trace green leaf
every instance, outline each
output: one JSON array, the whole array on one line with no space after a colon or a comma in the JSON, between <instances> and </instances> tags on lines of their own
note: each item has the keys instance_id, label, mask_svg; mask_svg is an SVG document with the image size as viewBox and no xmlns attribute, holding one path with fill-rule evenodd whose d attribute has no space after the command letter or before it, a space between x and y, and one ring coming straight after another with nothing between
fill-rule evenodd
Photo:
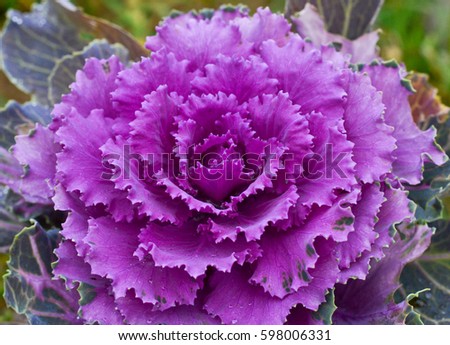
<instances>
[{"instance_id":1,"label":"green leaf","mask_svg":"<svg viewBox=\"0 0 450 345\"><path fill-rule=\"evenodd\" d=\"M428 222L432 222L437 220L442 217L442 206L441 202L438 198L442 190L441 188L435 189L430 187L423 189L411 190L409 193L409 199L413 200L417 205L415 216L418 220Z\"/></svg>"},{"instance_id":2,"label":"green leaf","mask_svg":"<svg viewBox=\"0 0 450 345\"><path fill-rule=\"evenodd\" d=\"M49 77L49 89L48 98L51 104L55 104L59 102L63 94L67 94L70 90L69 87L71 83L75 81L75 77L76 71L81 69L84 66L86 59L94 57L100 59L106 59L114 55L118 56L124 64L129 61L127 49L120 44L111 45L105 40L93 40L83 51L76 52L71 55L67 55L58 61Z\"/></svg>"},{"instance_id":3,"label":"green leaf","mask_svg":"<svg viewBox=\"0 0 450 345\"><path fill-rule=\"evenodd\" d=\"M384 0L286 0L286 14L289 16L301 10L305 7L306 3L310 3L316 7L325 21L327 31L344 36L350 39L355 39L361 36L369 30L375 21L380 10L383 4Z\"/></svg>"},{"instance_id":4,"label":"green leaf","mask_svg":"<svg viewBox=\"0 0 450 345\"><path fill-rule=\"evenodd\" d=\"M417 312L415 308L417 302L420 298L422 293L429 291L429 289L423 289L425 290L417 291L419 292L409 294L406 298L406 302L408 305L406 309L404 314L405 316L404 323L408 325L423 325L423 322L421 318L420 313Z\"/></svg>"},{"instance_id":5,"label":"green leaf","mask_svg":"<svg viewBox=\"0 0 450 345\"><path fill-rule=\"evenodd\" d=\"M415 216L419 221L433 222L443 218L448 219L450 218L450 187L449 183L450 169L450 163L449 161L441 166L437 166L431 163L426 164L423 176L423 180L420 186L410 186L409 199L413 200L417 205Z\"/></svg>"},{"instance_id":6,"label":"green leaf","mask_svg":"<svg viewBox=\"0 0 450 345\"><path fill-rule=\"evenodd\" d=\"M432 239L432 243L429 249L417 260L406 266L401 275L401 281L403 286L400 291L404 296L423 289L430 289L416 297L408 302L414 306L414 310L420 314L422 319L425 324L450 324L450 223L441 221L436 223L437 230Z\"/></svg>"},{"instance_id":7,"label":"green leaf","mask_svg":"<svg viewBox=\"0 0 450 345\"><path fill-rule=\"evenodd\" d=\"M80 296L79 304L80 306L84 306L90 304L97 294L96 289L97 288L89 284L82 282L81 282L78 287L77 289Z\"/></svg>"},{"instance_id":8,"label":"green leaf","mask_svg":"<svg viewBox=\"0 0 450 345\"><path fill-rule=\"evenodd\" d=\"M34 128L36 122L46 126L51 120L50 112L48 108L41 105L29 102L23 105L20 104L15 101L9 101L6 107L0 110L0 146L8 150L15 142L14 137L19 133L21 128L24 135L27 131L23 129L25 128L29 129Z\"/></svg>"},{"instance_id":9,"label":"green leaf","mask_svg":"<svg viewBox=\"0 0 450 345\"><path fill-rule=\"evenodd\" d=\"M317 311L312 314L312 318L319 321L322 321L324 325L329 325L333 324L332 319L332 317L337 307L335 304L335 298L334 289L330 290L326 296L326 301L320 305L319 309Z\"/></svg>"},{"instance_id":10,"label":"green leaf","mask_svg":"<svg viewBox=\"0 0 450 345\"><path fill-rule=\"evenodd\" d=\"M8 263L8 272L4 277L4 296L6 303L18 313L26 315L30 324L73 324L80 323L77 319L77 303L78 295L71 291L67 291L62 280L53 280L51 264L54 259L53 251L56 245L58 233L54 230L47 232L36 222L33 226L24 229L16 236L10 251L10 259Z\"/></svg>"},{"instance_id":11,"label":"green leaf","mask_svg":"<svg viewBox=\"0 0 450 345\"><path fill-rule=\"evenodd\" d=\"M120 43L129 50L131 58L136 59L148 52L126 32L119 27L103 20L88 16L67 1L61 0L48 0L40 4L34 4L32 12L24 14L18 11L9 11L7 21L0 42L4 72L13 83L24 92L34 95L36 101L44 105L51 105L48 99L49 86L48 79L58 61L66 55L71 55L77 51L81 51L91 41L96 38L105 38L111 43Z\"/></svg>"}]
</instances>

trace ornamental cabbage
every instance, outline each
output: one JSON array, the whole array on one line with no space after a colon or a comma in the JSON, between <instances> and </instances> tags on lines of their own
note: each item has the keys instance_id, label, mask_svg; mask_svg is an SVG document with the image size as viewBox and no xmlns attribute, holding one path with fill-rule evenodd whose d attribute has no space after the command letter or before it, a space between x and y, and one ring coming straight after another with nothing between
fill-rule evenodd
<instances>
[{"instance_id":1,"label":"ornamental cabbage","mask_svg":"<svg viewBox=\"0 0 450 345\"><path fill-rule=\"evenodd\" d=\"M64 279L67 288L82 295L78 314L84 323L117 324L254 324L321 323L318 312L335 294L337 309L333 319L337 323L397 322L406 305L384 302L396 288L395 278L404 264L419 256L429 243L430 231L426 226L416 226L405 186L421 183L423 162L444 163L446 156L434 142L435 130L420 131L413 122L408 99L410 92L403 68L394 62L353 65L355 55L302 38L283 16L261 8L251 17L245 9L223 8L219 11L183 14L165 19L145 44L152 54L127 67L116 57L88 60L70 90L54 108L50 126L37 125L30 135L17 136L12 152L17 161L28 168L21 179L9 184L29 201L52 205L57 210L67 212L53 274ZM399 241L396 225L399 232L410 239L407 246Z\"/></svg>"}]
</instances>

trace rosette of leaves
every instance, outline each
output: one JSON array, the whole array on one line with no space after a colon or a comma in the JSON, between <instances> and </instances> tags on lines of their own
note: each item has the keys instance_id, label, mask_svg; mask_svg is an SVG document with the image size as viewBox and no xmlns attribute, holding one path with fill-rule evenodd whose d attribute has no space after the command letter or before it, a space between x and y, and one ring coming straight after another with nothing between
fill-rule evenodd
<instances>
[{"instance_id":1,"label":"rosette of leaves","mask_svg":"<svg viewBox=\"0 0 450 345\"><path fill-rule=\"evenodd\" d=\"M241 7L174 16L158 27L158 35L148 39L147 46L155 53L128 67L128 57L148 56L117 28L85 16L65 2L48 1L26 16L13 11L2 37L2 54L5 73L20 89L32 95L31 104L10 103L5 111L8 124L5 139L20 133L12 153L4 151L2 180L24 213L8 212L7 225L23 220L30 223L14 238L5 283L5 301L34 324L113 323L389 323L420 322L419 316L408 302L417 307L418 294L410 294L397 303L393 298L403 266L415 260L429 245L432 229L414 219L405 188L421 181L422 156L426 153L438 164L446 158L433 143L434 129L421 132L412 122L407 99L409 91L402 67L395 63L356 64L378 58L376 52L377 33L367 32L381 2L374 2L361 24L352 20L359 1L340 2L341 10L332 6L316 9L309 5L293 20L300 35L290 33L290 25L281 16L261 9L252 17ZM208 181L183 181L164 178L157 184L137 178L135 169L131 180L97 181L98 156L116 152L117 145L129 141L134 149L171 150L175 139L179 148L191 141L200 153L213 149L222 154L239 150L260 150L264 143L282 152L289 149L296 153L322 152L326 140L337 141L339 150L353 152L354 158L345 160L345 168L350 177L347 181L290 181L278 184L253 171L256 178L247 184L238 180L222 181L216 190ZM307 86L321 96L310 99L295 82L297 74L303 76ZM382 143L368 159L366 148L368 139ZM31 41L36 61L20 52ZM289 165L277 157L274 172L284 171ZM326 96L314 86L320 75L324 86L330 93ZM298 53L293 73L277 60L293 61ZM376 90L398 92L399 103L387 92L383 98ZM164 160L152 163L166 173ZM246 162L242 161L232 168L243 172ZM276 260L284 267L284 273L272 265ZM71 212L62 225L65 216L52 209ZM244 75L244 84L229 82ZM412 148L409 135L420 140ZM186 37L178 35L180 27L186 29ZM108 40L88 42L95 37L104 37ZM45 28L38 37L32 35L41 27ZM266 119L274 124L271 129L264 125ZM338 13L330 23L327 14ZM77 48L68 52L67 43ZM188 169L204 169L199 164Z\"/></svg>"}]
</instances>

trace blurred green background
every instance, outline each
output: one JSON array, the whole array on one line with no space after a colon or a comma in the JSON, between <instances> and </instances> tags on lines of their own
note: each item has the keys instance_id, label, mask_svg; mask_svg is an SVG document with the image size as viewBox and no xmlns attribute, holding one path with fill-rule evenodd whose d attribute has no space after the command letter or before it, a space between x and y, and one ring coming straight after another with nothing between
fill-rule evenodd
<instances>
[{"instance_id":1,"label":"blurred green background","mask_svg":"<svg viewBox=\"0 0 450 345\"><path fill-rule=\"evenodd\" d=\"M380 42L381 54L385 59L395 58L406 63L407 69L429 74L431 83L437 87L444 103L450 104L450 0L385 0L385 4L380 14L376 27L380 27L383 31ZM107 19L124 27L143 42L146 36L153 33L157 23L173 9L184 11L206 7L215 8L225 3L229 3L234 1L200 0L192 0L188 2L181 0L74 0L73 2L84 9L87 13ZM4 23L6 10L13 8L23 11L29 10L33 0L0 0L0 26ZM275 11L283 11L284 5L284 0L239 0L235 3L242 3L254 10L260 6L268 6ZM7 82L0 77L0 105L6 102L6 98L13 97L20 101L22 96L8 86ZM5 310L5 306L2 298L0 298L0 323L6 322L23 323L23 319L16 316L9 310ZM6 257L0 255L0 297L3 292L3 285L1 281L1 276L6 269Z\"/></svg>"}]
</instances>

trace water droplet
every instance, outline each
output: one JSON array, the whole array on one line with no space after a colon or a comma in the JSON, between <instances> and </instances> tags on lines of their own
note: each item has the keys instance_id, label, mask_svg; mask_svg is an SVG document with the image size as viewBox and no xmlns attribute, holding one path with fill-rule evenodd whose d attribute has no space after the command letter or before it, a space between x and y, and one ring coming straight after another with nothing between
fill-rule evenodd
<instances>
[{"instance_id":1,"label":"water droplet","mask_svg":"<svg viewBox=\"0 0 450 345\"><path fill-rule=\"evenodd\" d=\"M236 318L235 320L234 318L231 322L232 324L236 324L237 322Z\"/></svg>"},{"instance_id":2,"label":"water droplet","mask_svg":"<svg viewBox=\"0 0 450 345\"><path fill-rule=\"evenodd\" d=\"M23 23L23 22L22 18L21 18L17 16L12 16L11 19L11 21L18 25L22 25Z\"/></svg>"}]
</instances>

